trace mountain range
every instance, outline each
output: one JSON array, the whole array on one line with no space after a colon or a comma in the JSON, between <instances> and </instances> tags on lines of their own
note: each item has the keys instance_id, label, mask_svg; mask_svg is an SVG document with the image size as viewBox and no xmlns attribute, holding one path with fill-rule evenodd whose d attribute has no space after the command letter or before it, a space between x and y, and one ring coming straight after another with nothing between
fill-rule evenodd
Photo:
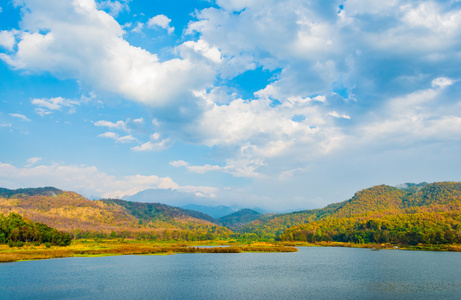
<instances>
[{"instance_id":1,"label":"mountain range","mask_svg":"<svg viewBox=\"0 0 461 300\"><path fill-rule=\"evenodd\" d=\"M456 227L461 221L460 213L461 201L461 182L440 182L438 183L405 184L397 187L381 185L359 191L349 200L331 204L321 209L306 210L283 214L262 214L257 211L249 209L237 210L225 206L210 208L210 215L203 212L208 208L204 206L186 206L181 208L159 203L138 202L114 199L89 200L74 192L63 191L53 187L20 189L14 190L0 188L0 213L16 212L36 222L41 222L58 229L72 234L74 238L115 236L128 238L193 240L237 238L242 237L248 239L265 239L302 240L322 235L317 228L321 228L332 239L342 232L342 239L347 233L350 240L365 232L372 234L368 226L356 227L364 220L381 224L388 222L395 224L401 222L392 216L407 220L407 228L415 228L410 218L432 224L427 218L441 218L446 228L444 234L453 234L461 236L461 227ZM419 232L424 235L422 228Z\"/></svg>"}]
</instances>

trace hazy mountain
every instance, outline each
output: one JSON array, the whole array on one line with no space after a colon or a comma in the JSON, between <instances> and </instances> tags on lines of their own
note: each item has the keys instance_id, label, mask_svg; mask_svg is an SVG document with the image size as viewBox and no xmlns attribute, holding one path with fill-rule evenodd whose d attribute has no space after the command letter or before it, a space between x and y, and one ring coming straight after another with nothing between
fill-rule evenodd
<instances>
[{"instance_id":1,"label":"hazy mountain","mask_svg":"<svg viewBox=\"0 0 461 300\"><path fill-rule=\"evenodd\" d=\"M233 213L242 208L240 208L236 206L228 207L230 206L209 206L194 204L186 204L188 205L181 206L181 208L186 209L188 209L201 212L211 216L216 219L218 219L222 217Z\"/></svg>"},{"instance_id":2,"label":"hazy mountain","mask_svg":"<svg viewBox=\"0 0 461 300\"><path fill-rule=\"evenodd\" d=\"M173 206L180 206L185 205L191 203L200 203L203 199L190 193L186 193L175 190L167 189L149 189L136 193L135 195L124 197L125 200L133 201L137 202L156 203L161 203Z\"/></svg>"}]
</instances>

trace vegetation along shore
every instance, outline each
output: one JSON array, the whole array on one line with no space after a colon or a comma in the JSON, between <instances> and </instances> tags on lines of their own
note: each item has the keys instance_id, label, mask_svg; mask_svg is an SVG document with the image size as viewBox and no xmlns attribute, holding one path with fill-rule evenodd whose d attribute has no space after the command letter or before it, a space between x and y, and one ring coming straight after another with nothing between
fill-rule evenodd
<instances>
[{"instance_id":1,"label":"vegetation along shore","mask_svg":"<svg viewBox=\"0 0 461 300\"><path fill-rule=\"evenodd\" d=\"M435 183L406 184L396 187L381 185L359 191L349 200L328 205L324 208L281 214L262 214L247 208L217 219L198 211L178 208L155 202L161 199L152 199L152 203L140 203L115 199L89 200L74 192L64 191L52 187L9 190L0 187L0 262L79 256L139 254L210 253L271 252L276 251L289 252L296 251L295 246L323 246L360 247L377 249L391 249L461 251L461 182L439 182ZM226 247L195 247L200 245L226 245Z\"/></svg>"}]
</instances>

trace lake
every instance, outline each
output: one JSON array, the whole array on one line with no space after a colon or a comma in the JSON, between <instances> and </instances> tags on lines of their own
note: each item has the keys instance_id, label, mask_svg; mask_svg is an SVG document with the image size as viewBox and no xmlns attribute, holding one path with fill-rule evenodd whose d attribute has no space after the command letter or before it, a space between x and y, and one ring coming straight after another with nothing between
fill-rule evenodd
<instances>
[{"instance_id":1,"label":"lake","mask_svg":"<svg viewBox=\"0 0 461 300\"><path fill-rule=\"evenodd\" d=\"M373 251L369 249L301 247L297 253L189 254L181 254L165 256L123 256L80 258L69 258L0 264L0 299L206 299L461 299L461 253L390 250Z\"/></svg>"}]
</instances>

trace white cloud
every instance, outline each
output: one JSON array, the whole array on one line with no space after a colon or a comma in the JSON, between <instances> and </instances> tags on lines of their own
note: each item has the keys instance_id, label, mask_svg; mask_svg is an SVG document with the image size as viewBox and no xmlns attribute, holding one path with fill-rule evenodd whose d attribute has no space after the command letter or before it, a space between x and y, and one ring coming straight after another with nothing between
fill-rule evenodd
<instances>
[{"instance_id":1,"label":"white cloud","mask_svg":"<svg viewBox=\"0 0 461 300\"><path fill-rule=\"evenodd\" d=\"M386 148L399 146L410 147L417 147L421 142L430 143L436 143L454 141L458 141L461 134L461 103L456 103L449 105L440 105L443 89L438 88L445 85L446 79L440 80L438 79L436 84L432 83L433 89L426 89L420 90L398 97L391 99L379 109L380 113L375 113L371 114L372 121L363 125L355 135L358 139L352 143L357 145L370 144Z\"/></svg>"},{"instance_id":2,"label":"white cloud","mask_svg":"<svg viewBox=\"0 0 461 300\"><path fill-rule=\"evenodd\" d=\"M0 46L5 48L8 50L13 51L14 47L16 44L16 40L15 35L16 31L15 30L9 31L7 31L3 30L5 31L0 31Z\"/></svg>"},{"instance_id":3,"label":"white cloud","mask_svg":"<svg viewBox=\"0 0 461 300\"><path fill-rule=\"evenodd\" d=\"M100 137L112 139L117 142L120 143L128 143L138 140L131 135L121 136L121 137L117 134L113 132L106 132L97 136Z\"/></svg>"},{"instance_id":4,"label":"white cloud","mask_svg":"<svg viewBox=\"0 0 461 300\"><path fill-rule=\"evenodd\" d=\"M51 112L54 111L58 111L62 110L63 107L67 107L69 108L68 113L74 113L75 111L75 106L80 104L78 103L80 102L73 100L67 99L60 97L56 97L54 98L50 98L34 99L30 102L34 105L36 105L40 107L35 109L36 113L42 116L53 113Z\"/></svg>"},{"instance_id":5,"label":"white cloud","mask_svg":"<svg viewBox=\"0 0 461 300\"><path fill-rule=\"evenodd\" d=\"M41 160L43 159L40 157L31 157L33 158L29 158L27 161L28 165L27 163L26 167L30 167L34 165Z\"/></svg>"},{"instance_id":6,"label":"white cloud","mask_svg":"<svg viewBox=\"0 0 461 300\"><path fill-rule=\"evenodd\" d=\"M336 112L337 111L333 111L328 113L329 115L334 117L337 118L350 119L350 116L349 116L345 114L341 114L341 115Z\"/></svg>"},{"instance_id":7,"label":"white cloud","mask_svg":"<svg viewBox=\"0 0 461 300\"><path fill-rule=\"evenodd\" d=\"M0 58L13 67L34 72L48 72L62 79L77 79L82 85L98 92L113 94L135 101L154 106L162 106L169 105L173 108L179 108L178 103L183 103L182 107L194 105L191 91L210 87L214 79L214 69L208 62L177 58L161 62L156 54L131 45L123 39L124 32L121 26L110 15L98 9L93 0L66 2L51 0L45 3L35 0L21 1L23 15L21 26L20 40L17 44L17 50L13 55L0 54ZM38 31L43 28L47 29L46 34Z\"/></svg>"},{"instance_id":8,"label":"white cloud","mask_svg":"<svg viewBox=\"0 0 461 300\"><path fill-rule=\"evenodd\" d=\"M459 141L461 103L458 94L461 34L461 9L448 1L350 0L343 2L328 1L220 0L212 7L198 11L184 32L181 45L165 50L175 58L163 62L156 54L131 45L123 37L128 34L110 15L98 10L92 1L25 0L20 32L4 32L10 38L7 47L14 54L0 54L0 58L15 68L29 72L49 72L60 78L72 78L78 80L82 87L156 107L151 110L155 132L147 142L131 148L134 152L166 149L177 140L210 147L215 163L192 165L184 161L171 162L172 166L183 167L190 172L201 173L218 171L259 180L270 178L283 179L285 184L297 175L313 174L309 179L316 181L314 171L322 170L322 166L312 167L321 161L332 174L338 171L332 162L352 161L369 153L421 148L438 143L443 150L447 144ZM243 97L238 84L251 82L251 75L267 71L271 78L252 87L250 96ZM94 125L128 132L134 124L143 125L144 120L110 122L101 120ZM145 26L163 28L172 34L171 20L162 14L149 20ZM51 113L52 101L36 110L42 114ZM113 140L120 136L111 132ZM357 170L366 168L364 162Z\"/></svg>"},{"instance_id":9,"label":"white cloud","mask_svg":"<svg viewBox=\"0 0 461 300\"><path fill-rule=\"evenodd\" d=\"M169 34L172 34L174 32L175 28L170 26L171 19L164 15L158 15L149 19L147 23L147 27L150 28L160 27L167 30Z\"/></svg>"},{"instance_id":10,"label":"white cloud","mask_svg":"<svg viewBox=\"0 0 461 300\"><path fill-rule=\"evenodd\" d=\"M150 136L150 141L147 142L138 146L136 146L132 148L131 149L136 152L151 151L161 151L168 148L172 145L172 141L168 138L167 138L160 140L160 135L157 133L155 133Z\"/></svg>"},{"instance_id":11,"label":"white cloud","mask_svg":"<svg viewBox=\"0 0 461 300\"><path fill-rule=\"evenodd\" d=\"M144 24L139 22L138 22L135 28L132 29L131 32L141 33L143 28L144 28Z\"/></svg>"},{"instance_id":12,"label":"white cloud","mask_svg":"<svg viewBox=\"0 0 461 300\"><path fill-rule=\"evenodd\" d=\"M12 117L17 118L23 121L30 122L31 120L24 115L20 114L12 113L8 114Z\"/></svg>"},{"instance_id":13,"label":"white cloud","mask_svg":"<svg viewBox=\"0 0 461 300\"><path fill-rule=\"evenodd\" d=\"M192 165L182 160L169 162L171 166L178 167L186 167L188 171L194 173L203 174L212 171L222 171L231 174L236 177L259 178L264 176L256 171L258 168L265 165L261 160L235 159L231 159L226 161L226 166L211 165L207 164L200 166L196 166Z\"/></svg>"},{"instance_id":14,"label":"white cloud","mask_svg":"<svg viewBox=\"0 0 461 300\"><path fill-rule=\"evenodd\" d=\"M41 165L33 167L21 168L0 162L0 184L8 188L32 187L47 186L51 185L61 189L79 192L85 195L91 195L109 198L121 198L125 196L129 196L146 189L168 189L177 190L194 193L200 192L204 195L211 196L216 192L216 189L211 187L189 186L181 186L176 183L169 177L160 177L153 175L146 176L138 174L129 176L118 177L101 172L94 166L63 165L59 164L45 165Z\"/></svg>"},{"instance_id":15,"label":"white cloud","mask_svg":"<svg viewBox=\"0 0 461 300\"><path fill-rule=\"evenodd\" d=\"M119 1L113 1L109 0L107 1L102 1L98 3L97 4L98 8L101 9L107 9L112 16L117 17L121 12L125 11L129 11L129 7L127 3L131 0Z\"/></svg>"},{"instance_id":16,"label":"white cloud","mask_svg":"<svg viewBox=\"0 0 461 300\"><path fill-rule=\"evenodd\" d=\"M217 47L211 47L206 41L200 40L196 42L192 41L188 41L182 44L179 48L181 52L181 56L187 58L195 57L195 59L199 60L201 55L214 63L219 64L222 60L221 53Z\"/></svg>"},{"instance_id":17,"label":"white cloud","mask_svg":"<svg viewBox=\"0 0 461 300\"><path fill-rule=\"evenodd\" d=\"M452 79L444 77L440 77L435 79L432 81L432 87L437 87L444 88L453 84L455 82Z\"/></svg>"},{"instance_id":18,"label":"white cloud","mask_svg":"<svg viewBox=\"0 0 461 300\"><path fill-rule=\"evenodd\" d=\"M12 127L12 124L10 123L0 123L0 128L8 127Z\"/></svg>"},{"instance_id":19,"label":"white cloud","mask_svg":"<svg viewBox=\"0 0 461 300\"><path fill-rule=\"evenodd\" d=\"M96 122L95 121L94 125L100 127L106 127L121 130L127 131L128 130L127 126L127 122L120 120L114 123L115 122L112 122L104 120L101 120Z\"/></svg>"},{"instance_id":20,"label":"white cloud","mask_svg":"<svg viewBox=\"0 0 461 300\"><path fill-rule=\"evenodd\" d=\"M187 165L190 165L186 162L182 160L177 160L179 161L171 161L170 164L171 165L175 167L189 166Z\"/></svg>"}]
</instances>

